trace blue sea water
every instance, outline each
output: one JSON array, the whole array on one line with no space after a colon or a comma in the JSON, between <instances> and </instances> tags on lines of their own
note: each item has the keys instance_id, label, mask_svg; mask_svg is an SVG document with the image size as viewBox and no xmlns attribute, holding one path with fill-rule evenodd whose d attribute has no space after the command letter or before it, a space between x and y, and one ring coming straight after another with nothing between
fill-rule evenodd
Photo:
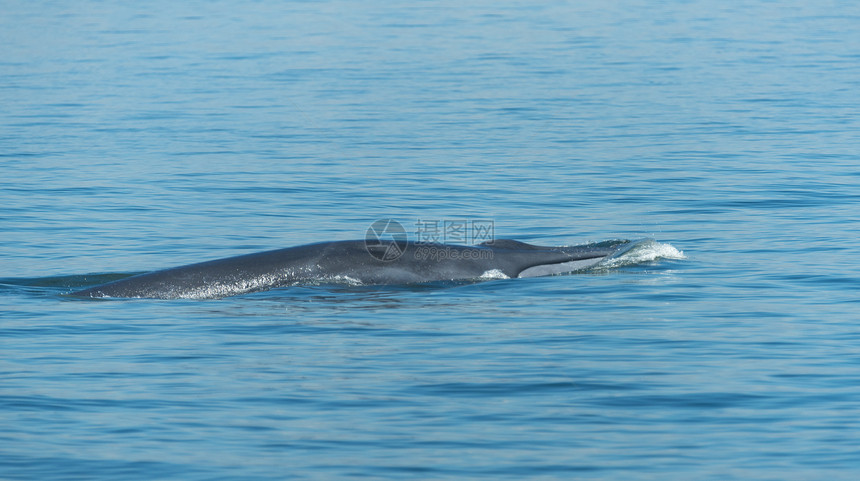
<instances>
[{"instance_id":1,"label":"blue sea water","mask_svg":"<svg viewBox=\"0 0 860 481\"><path fill-rule=\"evenodd\" d=\"M860 9L855 2L516 2L85 2L2 2L0 18L0 452L1 479L215 480L350 479L550 479L853 480L860 476L860 100ZM214 300L79 300L62 296L94 275L125 274L318 241L358 238L379 218L395 218L414 231L427 221L492 221L495 237L555 245L623 238L655 238L663 250L611 270L574 275L441 286L304 286Z\"/></svg>"}]
</instances>

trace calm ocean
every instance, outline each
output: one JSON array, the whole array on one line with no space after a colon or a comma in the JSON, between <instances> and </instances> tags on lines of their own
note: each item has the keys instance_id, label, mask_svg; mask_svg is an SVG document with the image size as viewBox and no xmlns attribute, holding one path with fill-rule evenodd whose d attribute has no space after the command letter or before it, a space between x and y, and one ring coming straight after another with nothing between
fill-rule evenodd
<instances>
[{"instance_id":1,"label":"calm ocean","mask_svg":"<svg viewBox=\"0 0 860 481\"><path fill-rule=\"evenodd\" d=\"M337 479L860 480L860 6L855 2L620 1L616 2L227 2L25 2L0 2L0 480L232 480ZM62 295L98 279L317 241L363 238L372 222L396 218L414 235L429 225L491 223L495 237L556 246L611 239L656 239L652 253L612 269L566 276L447 285L378 287L339 285L295 287L215 300L80 300Z\"/></svg>"}]
</instances>

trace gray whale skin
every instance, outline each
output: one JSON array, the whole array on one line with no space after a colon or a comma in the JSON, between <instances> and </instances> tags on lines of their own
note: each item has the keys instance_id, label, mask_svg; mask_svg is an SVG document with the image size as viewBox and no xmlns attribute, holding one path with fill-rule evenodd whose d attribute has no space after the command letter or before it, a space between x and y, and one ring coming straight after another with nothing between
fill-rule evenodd
<instances>
[{"instance_id":1,"label":"gray whale skin","mask_svg":"<svg viewBox=\"0 0 860 481\"><path fill-rule=\"evenodd\" d=\"M387 241L380 241L370 246L365 240L318 243L203 262L141 274L74 292L70 296L101 298L149 298L166 299L189 298L218 298L286 286L305 284L348 283L363 285L391 285L447 281L463 281L500 278L531 277L569 273L588 268L609 257L618 256L636 244L625 240L610 241L567 247L542 247L512 240L498 240L474 246Z\"/></svg>"}]
</instances>

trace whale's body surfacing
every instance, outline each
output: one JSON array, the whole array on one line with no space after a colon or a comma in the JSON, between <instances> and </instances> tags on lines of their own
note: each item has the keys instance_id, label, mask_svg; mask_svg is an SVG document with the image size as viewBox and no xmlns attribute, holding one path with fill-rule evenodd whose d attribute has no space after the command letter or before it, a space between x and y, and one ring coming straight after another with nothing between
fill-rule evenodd
<instances>
[{"instance_id":1,"label":"whale's body surfacing","mask_svg":"<svg viewBox=\"0 0 860 481\"><path fill-rule=\"evenodd\" d=\"M511 240L501 240L474 246L384 241L372 245L361 240L318 243L221 259L145 273L71 293L75 296L101 298L218 298L292 285L318 283L351 283L367 285L389 285L447 281L464 281L506 277L531 277L570 273L588 268L628 250L634 243L623 240L566 247L542 247Z\"/></svg>"}]
</instances>

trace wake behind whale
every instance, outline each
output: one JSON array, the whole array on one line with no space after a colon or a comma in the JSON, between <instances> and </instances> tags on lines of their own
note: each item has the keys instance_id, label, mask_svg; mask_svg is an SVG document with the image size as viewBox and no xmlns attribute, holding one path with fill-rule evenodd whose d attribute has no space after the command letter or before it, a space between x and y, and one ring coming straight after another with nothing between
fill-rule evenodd
<instances>
[{"instance_id":1,"label":"wake behind whale","mask_svg":"<svg viewBox=\"0 0 860 481\"><path fill-rule=\"evenodd\" d=\"M141 274L72 292L71 296L97 298L148 298L167 299L190 298L198 299L219 298L292 285L329 283L344 283L360 285L398 285L444 281L477 281L489 279L544 276L571 273L595 267L607 260L616 258L646 241L617 240L566 247L550 247L533 245L513 240L499 240L474 246L390 241L381 241L370 244L364 240L317 243L203 262Z\"/></svg>"}]
</instances>

